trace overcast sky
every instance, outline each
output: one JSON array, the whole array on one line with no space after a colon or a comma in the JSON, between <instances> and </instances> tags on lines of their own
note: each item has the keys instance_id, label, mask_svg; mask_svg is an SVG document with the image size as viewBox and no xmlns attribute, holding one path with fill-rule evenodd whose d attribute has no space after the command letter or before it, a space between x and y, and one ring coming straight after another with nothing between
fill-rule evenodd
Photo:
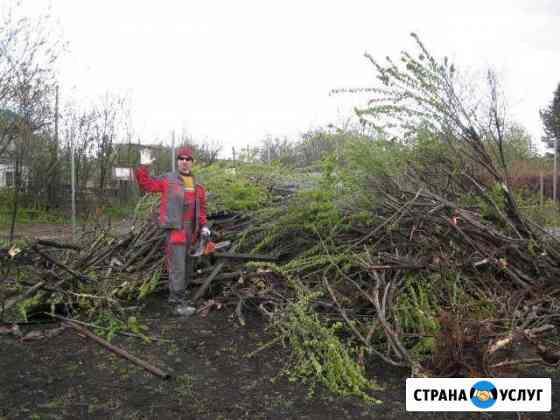
<instances>
[{"instance_id":1,"label":"overcast sky","mask_svg":"<svg viewBox=\"0 0 560 420\"><path fill-rule=\"evenodd\" d=\"M69 42L69 52L61 63L62 94L78 98L93 98L109 91L130 95L136 130L143 142L169 139L171 130L185 130L197 140L214 140L223 143L226 154L234 147L257 143L267 135L295 138L305 130L330 123L339 124L350 114L351 107L363 103L363 97L344 95L328 96L332 88L371 86L375 79L374 69L364 56L364 51L380 59L388 55L396 58L402 49L416 50L409 33L415 31L436 56L448 55L460 66L475 71L491 66L498 71L506 88L513 116L528 129L538 143L542 133L538 110L551 102L553 93L560 80L560 0L380 1L308 1L302 0L262 1L225 0L201 1L51 0L52 13L59 20L64 38ZM34 0L35 11L46 2Z\"/></svg>"}]
</instances>

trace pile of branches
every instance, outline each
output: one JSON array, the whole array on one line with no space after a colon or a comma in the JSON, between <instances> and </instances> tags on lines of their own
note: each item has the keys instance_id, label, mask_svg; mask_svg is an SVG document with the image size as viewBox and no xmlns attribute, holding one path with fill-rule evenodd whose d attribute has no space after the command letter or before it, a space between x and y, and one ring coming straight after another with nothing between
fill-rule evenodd
<instances>
[{"instance_id":1,"label":"pile of branches","mask_svg":"<svg viewBox=\"0 0 560 420\"><path fill-rule=\"evenodd\" d=\"M504 186L499 203L472 177L456 178L454 182L462 194L448 193L444 195L412 173L397 178L373 176L364 192L377 196L382 204L371 211L370 224L353 223L350 211L340 226L333 226L328 235L311 234L303 228L304 223L276 227L268 214L253 223L251 230L253 241L246 241L249 247L265 243L264 250L280 249L291 258L275 269L310 298L309 306L326 323L343 322L348 349L359 348L358 357L363 364L368 354L393 366L409 367L414 375L432 374L482 376L499 374L501 370L518 365L554 363L560 360L558 344L554 342L559 322L560 241L517 211L512 198ZM479 205L467 205L460 203L465 191L478 191ZM286 314L279 310L273 320L281 324ZM262 232L271 230L275 233L263 243ZM515 348L524 348L522 353L515 353Z\"/></svg>"},{"instance_id":2,"label":"pile of branches","mask_svg":"<svg viewBox=\"0 0 560 420\"><path fill-rule=\"evenodd\" d=\"M161 290L167 295L167 277L165 250L168 233L160 228L157 219L158 198L147 196L138 203L136 214L123 232L118 233L96 225L95 229L84 232L76 243L66 243L52 240L28 239L25 246L14 246L0 250L0 334L11 334L22 340L33 340L53 337L69 327L90 338L110 351L144 368L156 376L166 379L172 375L101 338L99 334L106 334L108 339L116 333L148 340L162 338L147 336L132 311L144 305L137 305L150 293ZM230 307L240 323L245 325L247 312L257 312L271 320L278 308L285 306L289 294L279 275L270 269L260 267L259 262L276 262L276 255L235 254L238 238L246 231L251 222L251 215L223 211L207 217L214 234L212 238L218 251L195 258L194 277L190 283L189 297L196 302L199 314L204 317L210 310ZM41 322L62 321L61 327L29 331L24 334L19 328L20 324ZM273 191L276 198L287 199L291 191ZM95 328L95 334L84 327ZM20 320L23 314L25 321Z\"/></svg>"},{"instance_id":3,"label":"pile of branches","mask_svg":"<svg viewBox=\"0 0 560 420\"><path fill-rule=\"evenodd\" d=\"M361 347L359 358L371 354L391 365L409 367L415 376L429 372L441 375L498 375L497 370L529 363L555 363L560 360L556 335L560 305L557 280L560 273L560 242L521 214L514 198L508 164L504 151L507 145L505 120L498 82L494 74L488 71L487 102L483 108L464 96L455 68L446 58L440 62L429 53L416 35L412 34L420 50L418 56L402 52L400 65L389 57L384 65L368 55L378 74L380 87L346 90L371 93L372 97L365 108L356 111L363 123L384 132L398 127L395 138L413 146L423 135L432 138L432 155L411 156L398 176L376 174L362 190L382 203L377 209L370 209L372 222L360 225L347 218L345 227L334 226L330 234L317 237L298 248L294 262L285 266L287 274L299 276L301 287L313 296L324 296L313 303L323 318L344 322L346 333L351 337L348 348ZM522 356L513 350L522 341L527 351ZM477 204L467 206L467 197Z\"/></svg>"},{"instance_id":4,"label":"pile of branches","mask_svg":"<svg viewBox=\"0 0 560 420\"><path fill-rule=\"evenodd\" d=\"M33 306L27 309L32 313L38 308L64 307L76 310L90 318L94 318L101 310L110 310L116 313L121 312L123 305L140 300L153 292L167 289L167 275L165 258L166 232L159 227L155 214L152 210L151 216L144 220L135 219L126 233L117 235L108 229L97 229L83 233L77 245L50 240L28 240L26 247L5 249L0 256L3 261L3 287L8 290L2 302L2 314L6 313L18 303L33 298ZM268 316L278 302L278 297L269 296L267 292L279 286L278 280L272 272L246 263L253 261L265 260L276 261L275 257L218 252L195 259L195 273L189 293L197 300L204 301L201 305L201 311L206 312L213 307L233 306L240 321L244 324L244 310L256 309ZM214 241L226 238L232 239L223 242L225 251L232 242L231 252L235 246L235 238L250 224L250 217L235 213L227 214L213 215L210 225L214 232ZM17 285L26 287L23 291L17 292Z\"/></svg>"},{"instance_id":5,"label":"pile of branches","mask_svg":"<svg viewBox=\"0 0 560 420\"><path fill-rule=\"evenodd\" d=\"M340 315L356 339L366 349L392 365L411 367L414 373L433 368L439 374L491 374L496 369L517 364L535 363L560 359L560 353L537 339L540 333L552 338L559 324L557 320L560 303L555 296L560 290L556 280L560 274L560 242L538 226L518 216L518 225L512 224L504 213L497 214L496 220L489 221L476 207L467 208L427 190L420 188L415 192L403 190L396 182L375 180L375 188L385 199L380 224L371 227L369 232L346 241L356 271L347 274L338 269L339 279L331 285L325 277L324 284ZM534 358L499 360L518 340L525 340L537 350ZM412 350L427 337L431 337L430 344L431 357L422 364ZM375 345L381 331L384 337L385 351L380 351ZM426 293L423 303L419 297L423 289ZM402 325L408 320L413 325Z\"/></svg>"}]
</instances>

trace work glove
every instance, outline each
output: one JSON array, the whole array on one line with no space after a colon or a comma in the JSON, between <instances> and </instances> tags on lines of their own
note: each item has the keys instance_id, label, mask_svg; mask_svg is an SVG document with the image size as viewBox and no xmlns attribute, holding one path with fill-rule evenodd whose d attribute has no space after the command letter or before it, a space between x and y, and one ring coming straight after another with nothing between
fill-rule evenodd
<instances>
[{"instance_id":1,"label":"work glove","mask_svg":"<svg viewBox=\"0 0 560 420\"><path fill-rule=\"evenodd\" d=\"M201 236L204 238L209 238L211 235L211 231L208 227L204 226L201 230Z\"/></svg>"},{"instance_id":2,"label":"work glove","mask_svg":"<svg viewBox=\"0 0 560 420\"><path fill-rule=\"evenodd\" d=\"M151 151L148 149L142 149L140 152L140 164L143 165L151 165L155 160L155 158L151 155Z\"/></svg>"}]
</instances>

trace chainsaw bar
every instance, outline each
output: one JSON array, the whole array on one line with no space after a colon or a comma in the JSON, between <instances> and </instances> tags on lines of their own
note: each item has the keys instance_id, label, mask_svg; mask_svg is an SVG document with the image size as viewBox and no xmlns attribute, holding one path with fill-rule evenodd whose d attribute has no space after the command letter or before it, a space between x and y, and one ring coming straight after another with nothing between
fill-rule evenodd
<instances>
[{"instance_id":1,"label":"chainsaw bar","mask_svg":"<svg viewBox=\"0 0 560 420\"><path fill-rule=\"evenodd\" d=\"M216 251L226 249L231 245L231 241L225 241L217 243L212 242L208 239L201 239L198 243L195 249L191 252L190 257L199 257L204 255L208 255Z\"/></svg>"}]
</instances>

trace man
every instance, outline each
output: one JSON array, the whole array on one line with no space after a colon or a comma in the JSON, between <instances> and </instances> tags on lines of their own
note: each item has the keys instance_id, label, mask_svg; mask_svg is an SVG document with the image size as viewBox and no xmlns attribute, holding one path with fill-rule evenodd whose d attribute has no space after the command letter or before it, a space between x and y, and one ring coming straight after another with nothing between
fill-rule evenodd
<instances>
[{"instance_id":1,"label":"man","mask_svg":"<svg viewBox=\"0 0 560 420\"><path fill-rule=\"evenodd\" d=\"M192 150L187 147L179 147L176 152L178 172L170 172L158 177L150 177L147 166L154 161L149 155L141 157L141 164L135 173L136 179L140 187L144 191L160 193L159 223L162 228L167 230L166 259L169 278L169 302L174 305L174 313L181 316L189 316L195 313L196 309L185 300L185 290L193 275L193 260L190 256L190 250L200 236L209 237L211 232L206 225L206 210L205 191L202 185L198 183L192 172L193 160Z\"/></svg>"}]
</instances>

